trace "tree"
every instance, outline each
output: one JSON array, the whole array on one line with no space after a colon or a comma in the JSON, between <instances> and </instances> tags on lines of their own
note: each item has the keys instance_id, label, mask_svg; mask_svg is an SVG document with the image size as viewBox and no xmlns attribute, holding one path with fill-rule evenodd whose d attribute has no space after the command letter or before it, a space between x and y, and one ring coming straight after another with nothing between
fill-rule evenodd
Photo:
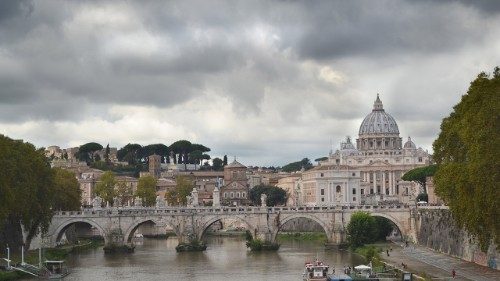
<instances>
[{"instance_id":1,"label":"tree","mask_svg":"<svg viewBox=\"0 0 500 281\"><path fill-rule=\"evenodd\" d=\"M357 248L362 246L365 244L373 242L374 239L377 235L376 220L367 212L358 211L352 214L350 221L347 227L348 242L352 248Z\"/></svg>"},{"instance_id":2,"label":"tree","mask_svg":"<svg viewBox=\"0 0 500 281\"><path fill-rule=\"evenodd\" d=\"M192 145L190 141L184 140L180 140L175 142L170 145L170 149L174 152L174 156L179 154L179 160L182 160L177 162L178 163L182 162L185 166L185 169L187 169L188 154L191 152Z\"/></svg>"},{"instance_id":3,"label":"tree","mask_svg":"<svg viewBox=\"0 0 500 281\"><path fill-rule=\"evenodd\" d=\"M133 198L133 191L131 186L127 185L125 181L120 181L116 184L115 193L116 191L116 196L120 201L121 205L123 205L127 204L127 202Z\"/></svg>"},{"instance_id":4,"label":"tree","mask_svg":"<svg viewBox=\"0 0 500 281\"><path fill-rule=\"evenodd\" d=\"M328 157L322 157L318 158L313 161L318 162L324 161L328 159Z\"/></svg>"},{"instance_id":5,"label":"tree","mask_svg":"<svg viewBox=\"0 0 500 281\"><path fill-rule=\"evenodd\" d=\"M261 194L267 194L266 204L269 206L283 205L286 203L287 197L286 191L280 188L275 186L262 185L258 185L250 190L249 198L255 206L261 205Z\"/></svg>"},{"instance_id":6,"label":"tree","mask_svg":"<svg viewBox=\"0 0 500 281\"><path fill-rule=\"evenodd\" d=\"M111 171L107 171L102 174L102 175L94 190L94 194L100 196L103 200L104 202L108 202L113 205L113 200L116 195L115 188L117 182L114 175Z\"/></svg>"},{"instance_id":7,"label":"tree","mask_svg":"<svg viewBox=\"0 0 500 281\"><path fill-rule=\"evenodd\" d=\"M307 170L313 167L313 166L309 159L307 158L303 158L301 161L293 162L283 166L282 170L285 172L294 172L302 170L303 167L306 171Z\"/></svg>"},{"instance_id":8,"label":"tree","mask_svg":"<svg viewBox=\"0 0 500 281\"><path fill-rule=\"evenodd\" d=\"M53 168L54 183L52 189L53 195L54 195L52 207L55 210L59 210L70 211L79 210L81 206L81 190L77 179L74 173L60 168Z\"/></svg>"},{"instance_id":9,"label":"tree","mask_svg":"<svg viewBox=\"0 0 500 281\"><path fill-rule=\"evenodd\" d=\"M152 176L148 175L140 178L139 179L137 190L135 195L141 198L142 200L143 205L149 207L154 205L156 201L156 188L157 180Z\"/></svg>"},{"instance_id":10,"label":"tree","mask_svg":"<svg viewBox=\"0 0 500 281\"><path fill-rule=\"evenodd\" d=\"M19 233L22 224L26 233L26 246L28 249L32 238L39 233L39 231L45 232L48 228L53 214L52 207L54 200L54 180L52 171L42 149L36 149L32 144L24 142L20 140L13 140L3 135L0 135L0 240L6 241L5 238L10 237L17 238L17 241L10 240L10 245L14 247L22 242L22 236L13 237L11 233ZM0 243L0 247L4 247L5 243Z\"/></svg>"},{"instance_id":11,"label":"tree","mask_svg":"<svg viewBox=\"0 0 500 281\"><path fill-rule=\"evenodd\" d=\"M138 144L133 144L129 143L119 150L117 152L117 156L118 160L123 161L127 161L130 165L134 165L140 162L140 151L142 148L142 146Z\"/></svg>"},{"instance_id":12,"label":"tree","mask_svg":"<svg viewBox=\"0 0 500 281\"><path fill-rule=\"evenodd\" d=\"M217 157L212 160L212 166L213 170L214 170L218 171L223 170L223 160Z\"/></svg>"},{"instance_id":13,"label":"tree","mask_svg":"<svg viewBox=\"0 0 500 281\"><path fill-rule=\"evenodd\" d=\"M185 206L187 203L187 196L189 196L194 187L194 182L191 177L185 176L178 176L176 179L176 185L175 189L169 191L165 194L165 198L169 205L176 206Z\"/></svg>"},{"instance_id":14,"label":"tree","mask_svg":"<svg viewBox=\"0 0 500 281\"><path fill-rule=\"evenodd\" d=\"M144 158L146 159L151 155L155 154L161 156L162 158L162 163L166 162L165 160L169 155L169 147L163 144L151 144L145 146L140 149L140 158Z\"/></svg>"},{"instance_id":15,"label":"tree","mask_svg":"<svg viewBox=\"0 0 500 281\"><path fill-rule=\"evenodd\" d=\"M458 224L477 237L483 251L487 248L491 240L500 246L500 220L498 219L500 207L500 189L498 185L500 179L500 68L496 67L492 77L484 73L480 73L470 86L467 94L463 95L461 101L453 107L452 113L442 121L440 134L433 144L434 154L433 158L438 165L434 178L437 193L449 206L451 212Z\"/></svg>"},{"instance_id":16,"label":"tree","mask_svg":"<svg viewBox=\"0 0 500 281\"><path fill-rule=\"evenodd\" d=\"M105 161L107 165L110 165L111 164L110 157L110 150L109 143L108 143L105 150Z\"/></svg>"},{"instance_id":17,"label":"tree","mask_svg":"<svg viewBox=\"0 0 500 281\"><path fill-rule=\"evenodd\" d=\"M402 177L403 180L408 181L412 181L416 182L422 186L425 194L426 192L427 194L426 183L426 178L434 175L436 170L437 170L437 165L430 165L428 166L415 168L405 173Z\"/></svg>"},{"instance_id":18,"label":"tree","mask_svg":"<svg viewBox=\"0 0 500 281\"><path fill-rule=\"evenodd\" d=\"M103 150L103 146L99 144L94 142L90 142L80 146L77 155L78 153L78 158L80 161L93 162L95 161L95 156L97 151Z\"/></svg>"},{"instance_id":19,"label":"tree","mask_svg":"<svg viewBox=\"0 0 500 281\"><path fill-rule=\"evenodd\" d=\"M228 164L228 160L227 155L224 155L223 160L223 166L229 165Z\"/></svg>"}]
</instances>

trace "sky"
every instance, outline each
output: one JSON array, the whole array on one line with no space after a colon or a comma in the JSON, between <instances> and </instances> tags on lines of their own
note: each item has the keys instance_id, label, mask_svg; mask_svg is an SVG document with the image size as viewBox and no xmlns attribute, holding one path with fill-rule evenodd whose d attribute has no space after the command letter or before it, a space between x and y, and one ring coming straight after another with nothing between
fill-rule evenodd
<instances>
[{"instance_id":1,"label":"sky","mask_svg":"<svg viewBox=\"0 0 500 281\"><path fill-rule=\"evenodd\" d=\"M471 81L482 71L491 72L500 62L500 1L383 1L43 1L0 1L0 134L30 142L39 147L57 145L63 148L76 146L92 141L119 148L128 143L150 144L161 143L168 145L182 138L211 147L213 157L227 155L246 165L280 166L306 157L313 159L327 155L332 145L335 150L347 135L357 139L359 126L372 107L378 92L386 111L396 119L403 140L410 136L418 146L432 153L432 142L438 135L441 121L466 92Z\"/></svg>"}]
</instances>

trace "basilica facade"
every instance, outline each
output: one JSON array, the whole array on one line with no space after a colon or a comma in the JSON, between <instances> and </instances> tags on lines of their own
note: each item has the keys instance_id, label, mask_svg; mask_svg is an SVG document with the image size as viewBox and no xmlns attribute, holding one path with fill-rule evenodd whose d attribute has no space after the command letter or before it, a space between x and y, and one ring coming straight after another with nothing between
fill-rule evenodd
<instances>
[{"instance_id":1,"label":"basilica facade","mask_svg":"<svg viewBox=\"0 0 500 281\"><path fill-rule=\"evenodd\" d=\"M385 111L381 100L377 94L372 111L365 117L359 129L358 137L354 144L349 136L335 152L331 151L327 160L320 162L319 166L338 167L348 166L352 170L359 171L360 183L359 189L360 203L371 204L383 201L388 202L394 201L405 202L415 198L421 191L417 183L404 181L400 178L408 171L417 167L430 165L431 158L427 151L417 147L410 137L403 143L396 120L390 114Z\"/></svg>"}]
</instances>

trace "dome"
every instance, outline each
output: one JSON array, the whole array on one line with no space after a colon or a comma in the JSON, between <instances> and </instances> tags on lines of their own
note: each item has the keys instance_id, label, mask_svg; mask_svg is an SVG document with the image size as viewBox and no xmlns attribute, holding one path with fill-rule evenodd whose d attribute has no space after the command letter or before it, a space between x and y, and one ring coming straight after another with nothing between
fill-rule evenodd
<instances>
[{"instance_id":1,"label":"dome","mask_svg":"<svg viewBox=\"0 0 500 281\"><path fill-rule=\"evenodd\" d=\"M377 93L377 98L374 103L374 107L371 113L366 116L363 121L360 127L359 131L359 135L372 134L395 134L399 135L399 130L396 122L394 118L383 109L383 105Z\"/></svg>"},{"instance_id":2,"label":"dome","mask_svg":"<svg viewBox=\"0 0 500 281\"><path fill-rule=\"evenodd\" d=\"M403 148L408 149L416 149L416 145L415 144L411 139L409 136L407 142L406 141L403 147Z\"/></svg>"}]
</instances>

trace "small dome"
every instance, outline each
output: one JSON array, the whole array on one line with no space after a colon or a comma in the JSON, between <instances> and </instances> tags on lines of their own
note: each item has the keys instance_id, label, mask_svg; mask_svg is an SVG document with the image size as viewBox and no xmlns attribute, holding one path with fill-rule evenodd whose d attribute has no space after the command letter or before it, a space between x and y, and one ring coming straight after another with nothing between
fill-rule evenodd
<instances>
[{"instance_id":1,"label":"small dome","mask_svg":"<svg viewBox=\"0 0 500 281\"><path fill-rule=\"evenodd\" d=\"M416 149L416 145L415 144L411 139L409 136L407 142L406 141L403 147L403 148L408 149Z\"/></svg>"},{"instance_id":2,"label":"small dome","mask_svg":"<svg viewBox=\"0 0 500 281\"><path fill-rule=\"evenodd\" d=\"M358 151L352 143L351 140L350 136L346 137L346 141L345 142L341 142L340 151L341 154L344 155L356 155L359 153Z\"/></svg>"},{"instance_id":3,"label":"small dome","mask_svg":"<svg viewBox=\"0 0 500 281\"><path fill-rule=\"evenodd\" d=\"M234 161L226 166L224 167L229 168L245 168L247 167L235 160L234 158Z\"/></svg>"},{"instance_id":4,"label":"small dome","mask_svg":"<svg viewBox=\"0 0 500 281\"><path fill-rule=\"evenodd\" d=\"M359 131L359 135L374 134L395 134L399 135L399 131L398 126L394 118L383 109L383 105L380 99L378 93L372 112L365 117L360 127Z\"/></svg>"}]
</instances>

